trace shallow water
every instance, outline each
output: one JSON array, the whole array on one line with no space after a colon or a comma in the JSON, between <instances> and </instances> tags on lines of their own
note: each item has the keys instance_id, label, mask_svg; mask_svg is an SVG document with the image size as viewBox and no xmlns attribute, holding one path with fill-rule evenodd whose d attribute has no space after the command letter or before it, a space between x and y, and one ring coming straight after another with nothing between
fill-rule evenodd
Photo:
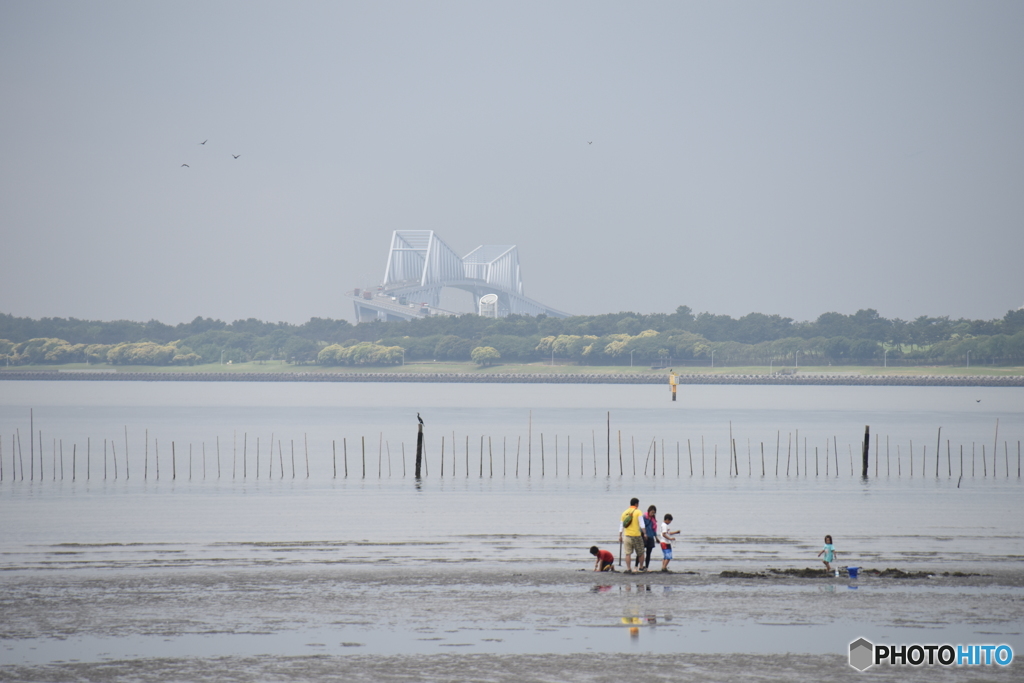
<instances>
[{"instance_id":1,"label":"shallow water","mask_svg":"<svg viewBox=\"0 0 1024 683\"><path fill-rule=\"evenodd\" d=\"M1016 469L1018 441L1024 437L1024 389L869 387L688 387L676 405L654 387L569 385L438 385L73 382L0 382L0 438L5 479L0 484L0 567L215 565L222 562L460 562L577 564L590 545L617 546L616 519L634 495L673 514L681 533L676 566L758 566L812 563L825 532L834 535L841 564L1015 562L1024 557L1024 491ZM427 420L425 477L412 478L417 411ZM872 425L870 477L859 478L859 451L865 423ZM738 477L729 464L730 420ZM997 439L1003 452L991 457Z\"/></svg>"},{"instance_id":2,"label":"shallow water","mask_svg":"<svg viewBox=\"0 0 1024 683\"><path fill-rule=\"evenodd\" d=\"M220 657L476 652L498 655L614 652L840 653L857 636L904 642L1019 640L1024 624L1020 587L834 579L773 584L709 581L723 570L760 571L767 567L816 567L824 533L834 535L840 566L933 571L1015 572L1024 558L1024 487L1016 472L1017 442L1024 438L1024 390L1012 389L856 387L687 387L675 405L656 387L568 385L383 385L0 382L0 584L4 602L3 663L104 662L167 656ZM634 495L672 514L681 533L672 566L679 574L651 579L601 578L577 573L594 565L587 550L593 543L617 552L617 517ZM417 412L426 420L427 470L419 482L411 476ZM859 477L858 454L865 424L872 428L870 477ZM539 570L571 580L531 581L529 572ZM29 412L44 449L29 440ZM730 425L739 473L729 466Z\"/></svg>"}]
</instances>

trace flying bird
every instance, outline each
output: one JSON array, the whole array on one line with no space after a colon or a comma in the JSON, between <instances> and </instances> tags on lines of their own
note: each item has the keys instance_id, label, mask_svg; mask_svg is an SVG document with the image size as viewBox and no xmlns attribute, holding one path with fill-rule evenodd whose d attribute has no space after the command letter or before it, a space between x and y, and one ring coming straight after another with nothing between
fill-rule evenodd
<instances>
[{"instance_id":1,"label":"flying bird","mask_svg":"<svg viewBox=\"0 0 1024 683\"><path fill-rule=\"evenodd\" d=\"M593 141L588 141L588 144L593 144Z\"/></svg>"},{"instance_id":2,"label":"flying bird","mask_svg":"<svg viewBox=\"0 0 1024 683\"><path fill-rule=\"evenodd\" d=\"M240 157L240 155L238 155L232 154L233 158L236 159Z\"/></svg>"},{"instance_id":3,"label":"flying bird","mask_svg":"<svg viewBox=\"0 0 1024 683\"><path fill-rule=\"evenodd\" d=\"M189 167L189 168L191 167L187 164L184 163L180 166L183 167Z\"/></svg>"},{"instance_id":4,"label":"flying bird","mask_svg":"<svg viewBox=\"0 0 1024 683\"><path fill-rule=\"evenodd\" d=\"M205 140L202 142L198 144L202 145L205 145L208 140L209 139Z\"/></svg>"},{"instance_id":5,"label":"flying bird","mask_svg":"<svg viewBox=\"0 0 1024 683\"><path fill-rule=\"evenodd\" d=\"M421 425L425 424L421 417L419 412L417 412L417 418L419 422L420 426Z\"/></svg>"}]
</instances>

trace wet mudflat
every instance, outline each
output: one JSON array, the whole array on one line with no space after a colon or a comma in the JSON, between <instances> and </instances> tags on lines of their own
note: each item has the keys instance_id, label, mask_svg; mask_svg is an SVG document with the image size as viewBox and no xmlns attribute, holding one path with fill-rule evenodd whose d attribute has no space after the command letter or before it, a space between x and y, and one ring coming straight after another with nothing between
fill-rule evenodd
<instances>
[{"instance_id":1,"label":"wet mudflat","mask_svg":"<svg viewBox=\"0 0 1024 683\"><path fill-rule=\"evenodd\" d=\"M463 568L315 567L304 569L280 566L257 569L195 570L6 572L0 596L0 680L334 680L549 680L609 680L623 676L642 661L654 677L676 680L726 680L742 673L797 680L853 674L843 655L850 641L863 636L876 642L1005 643L1024 652L1024 572L996 569L983 576L932 575L928 578L802 578L783 574L736 579L722 578L720 572L627 575L545 568ZM921 681L982 675L985 680L1012 680L1020 665L932 672Z\"/></svg>"}]
</instances>

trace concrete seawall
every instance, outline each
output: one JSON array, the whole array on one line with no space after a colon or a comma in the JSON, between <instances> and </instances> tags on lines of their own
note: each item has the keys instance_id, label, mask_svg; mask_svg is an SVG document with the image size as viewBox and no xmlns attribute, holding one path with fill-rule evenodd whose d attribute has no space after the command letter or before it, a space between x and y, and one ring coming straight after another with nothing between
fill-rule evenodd
<instances>
[{"instance_id":1,"label":"concrete seawall","mask_svg":"<svg viewBox=\"0 0 1024 683\"><path fill-rule=\"evenodd\" d=\"M429 383L625 384L668 384L666 374L588 374L474 373L358 373L294 372L268 373L177 373L48 371L42 372L0 371L0 380L107 381L262 382L406 382ZM757 385L801 386L806 385L854 386L913 386L1024 387L1024 376L944 376L938 375L916 376L798 374L791 375L728 375L681 374L677 377L680 384Z\"/></svg>"}]
</instances>

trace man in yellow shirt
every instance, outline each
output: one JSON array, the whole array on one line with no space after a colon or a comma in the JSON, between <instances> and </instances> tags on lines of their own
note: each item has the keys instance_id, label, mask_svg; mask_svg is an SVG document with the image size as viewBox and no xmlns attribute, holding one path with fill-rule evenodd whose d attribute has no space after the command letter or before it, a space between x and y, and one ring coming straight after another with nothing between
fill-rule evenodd
<instances>
[{"instance_id":1,"label":"man in yellow shirt","mask_svg":"<svg viewBox=\"0 0 1024 683\"><path fill-rule=\"evenodd\" d=\"M631 562L634 553L641 559L645 553L645 545L644 530L641 518L643 514L638 510L639 499L634 497L630 502L630 507L622 513L620 521L619 540L621 544L625 539L626 561L626 568L625 573L632 573ZM637 571L641 571L639 558Z\"/></svg>"}]
</instances>

